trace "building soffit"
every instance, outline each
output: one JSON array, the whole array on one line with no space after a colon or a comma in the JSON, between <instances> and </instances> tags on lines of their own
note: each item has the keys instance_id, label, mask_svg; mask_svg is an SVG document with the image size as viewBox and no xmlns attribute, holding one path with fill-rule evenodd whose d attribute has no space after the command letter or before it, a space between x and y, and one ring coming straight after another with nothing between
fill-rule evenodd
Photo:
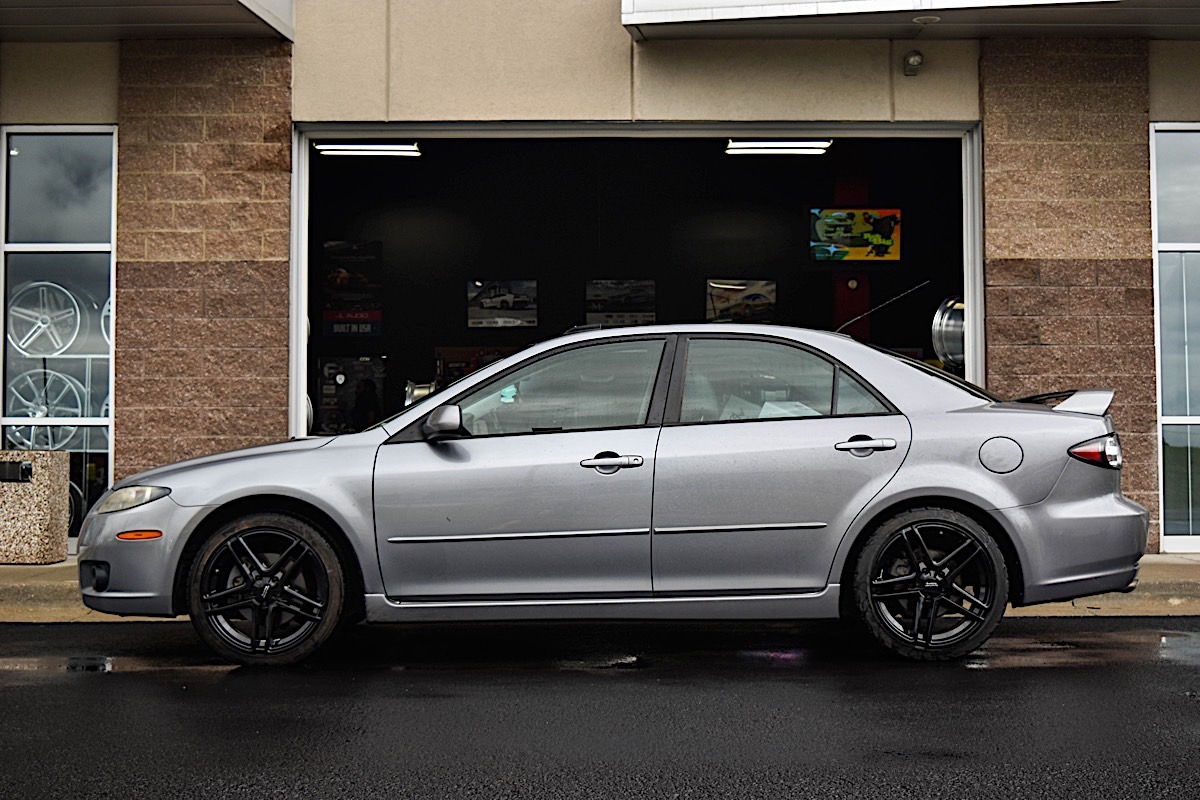
<instances>
[{"instance_id":1,"label":"building soffit","mask_svg":"<svg viewBox=\"0 0 1200 800\"><path fill-rule=\"evenodd\" d=\"M0 0L0 41L111 41L125 39L160 38L266 37L292 40L294 36L294 0L98 0Z\"/></svg>"},{"instance_id":2,"label":"building soffit","mask_svg":"<svg viewBox=\"0 0 1200 800\"><path fill-rule=\"evenodd\" d=\"M622 23L635 40L670 39L774 38L847 39L975 39L1007 36L1032 37L1138 38L1200 40L1200 0L947 0L814 0L748 3L743 0L622 0Z\"/></svg>"}]
</instances>

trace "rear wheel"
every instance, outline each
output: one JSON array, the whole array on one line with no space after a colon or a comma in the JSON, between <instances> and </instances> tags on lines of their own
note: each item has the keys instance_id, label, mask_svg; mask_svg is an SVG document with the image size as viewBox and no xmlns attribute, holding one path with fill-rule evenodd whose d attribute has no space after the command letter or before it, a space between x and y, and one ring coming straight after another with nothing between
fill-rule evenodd
<instances>
[{"instance_id":1,"label":"rear wheel","mask_svg":"<svg viewBox=\"0 0 1200 800\"><path fill-rule=\"evenodd\" d=\"M207 644L228 660L249 665L281 665L299 662L325 644L337 628L344 608L344 570L332 545L324 532L304 520L274 512L248 515L223 526L206 541L197 556L189 576L189 612L197 632Z\"/></svg>"},{"instance_id":2,"label":"rear wheel","mask_svg":"<svg viewBox=\"0 0 1200 800\"><path fill-rule=\"evenodd\" d=\"M946 660L961 657L982 645L991 635L1003 615L1008 597L1008 578L1004 557L992 536L973 519L957 511L940 508L924 508L907 511L885 521L869 537L860 553L855 572L855 601L862 620L877 642L901 655L918 660Z\"/></svg>"}]
</instances>

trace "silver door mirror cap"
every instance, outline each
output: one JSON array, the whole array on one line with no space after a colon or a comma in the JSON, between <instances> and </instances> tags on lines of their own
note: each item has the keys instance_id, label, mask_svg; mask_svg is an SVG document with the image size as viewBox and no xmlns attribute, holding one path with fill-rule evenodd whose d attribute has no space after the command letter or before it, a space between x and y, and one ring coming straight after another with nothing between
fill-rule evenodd
<instances>
[{"instance_id":1,"label":"silver door mirror cap","mask_svg":"<svg viewBox=\"0 0 1200 800\"><path fill-rule=\"evenodd\" d=\"M450 438L459 438L462 430L462 413L460 407L456 405L445 405L435 409L426 420L423 426L424 437L429 441L437 441Z\"/></svg>"}]
</instances>

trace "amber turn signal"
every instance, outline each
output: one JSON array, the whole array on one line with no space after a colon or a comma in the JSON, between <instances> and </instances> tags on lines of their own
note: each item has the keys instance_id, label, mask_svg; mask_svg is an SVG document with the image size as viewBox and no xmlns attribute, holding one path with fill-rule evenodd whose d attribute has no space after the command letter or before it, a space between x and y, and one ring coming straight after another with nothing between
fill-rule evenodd
<instances>
[{"instance_id":1,"label":"amber turn signal","mask_svg":"<svg viewBox=\"0 0 1200 800\"><path fill-rule=\"evenodd\" d=\"M132 540L134 541L156 539L161 538L163 534L161 531L153 530L137 530L133 531L125 531L117 534L116 538L123 540Z\"/></svg>"}]
</instances>

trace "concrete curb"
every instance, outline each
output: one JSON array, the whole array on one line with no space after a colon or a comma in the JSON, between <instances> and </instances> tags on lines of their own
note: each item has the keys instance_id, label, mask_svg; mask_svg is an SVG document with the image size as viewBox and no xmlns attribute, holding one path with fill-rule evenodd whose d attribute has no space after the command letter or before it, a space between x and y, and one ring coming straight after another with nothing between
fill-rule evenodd
<instances>
[{"instance_id":1,"label":"concrete curb","mask_svg":"<svg viewBox=\"0 0 1200 800\"><path fill-rule=\"evenodd\" d=\"M1107 594L1084 598L1065 603L1055 603L1008 610L1007 615L1015 617L1145 616L1179 616L1200 615L1200 555L1171 555L1149 555L1143 558L1138 589L1129 594ZM0 623L108 622L143 621L159 618L120 617L94 612L82 604L79 596L76 559L71 555L66 561L51 565L0 565Z\"/></svg>"}]
</instances>

